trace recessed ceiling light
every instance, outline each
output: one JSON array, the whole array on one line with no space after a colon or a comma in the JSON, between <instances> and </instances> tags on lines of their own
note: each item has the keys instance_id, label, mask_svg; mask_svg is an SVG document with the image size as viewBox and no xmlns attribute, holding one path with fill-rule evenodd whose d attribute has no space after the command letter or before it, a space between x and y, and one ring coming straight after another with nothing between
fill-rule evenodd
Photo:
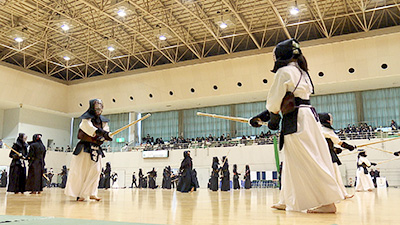
<instances>
[{"instance_id":1,"label":"recessed ceiling light","mask_svg":"<svg viewBox=\"0 0 400 225\"><path fill-rule=\"evenodd\" d=\"M298 7L296 6L292 7L290 10L290 14L293 15L297 15L299 12L300 11Z\"/></svg>"},{"instance_id":2,"label":"recessed ceiling light","mask_svg":"<svg viewBox=\"0 0 400 225\"><path fill-rule=\"evenodd\" d=\"M61 29L65 31L68 31L70 28L68 24L63 24L62 26L61 24Z\"/></svg>"},{"instance_id":3,"label":"recessed ceiling light","mask_svg":"<svg viewBox=\"0 0 400 225\"><path fill-rule=\"evenodd\" d=\"M23 38L19 37L17 37L13 39L15 40L15 41L19 43L23 42Z\"/></svg>"},{"instance_id":4,"label":"recessed ceiling light","mask_svg":"<svg viewBox=\"0 0 400 225\"><path fill-rule=\"evenodd\" d=\"M117 13L119 15L117 16L124 17L127 15L125 10L123 9L119 9Z\"/></svg>"},{"instance_id":5,"label":"recessed ceiling light","mask_svg":"<svg viewBox=\"0 0 400 225\"><path fill-rule=\"evenodd\" d=\"M225 23L224 22L220 23L219 27L222 29L224 29L228 27L229 26Z\"/></svg>"},{"instance_id":6,"label":"recessed ceiling light","mask_svg":"<svg viewBox=\"0 0 400 225\"><path fill-rule=\"evenodd\" d=\"M164 35L160 35L159 38L161 41L164 41L168 38Z\"/></svg>"},{"instance_id":7,"label":"recessed ceiling light","mask_svg":"<svg viewBox=\"0 0 400 225\"><path fill-rule=\"evenodd\" d=\"M109 46L107 49L112 52L113 51L116 49L112 46Z\"/></svg>"},{"instance_id":8,"label":"recessed ceiling light","mask_svg":"<svg viewBox=\"0 0 400 225\"><path fill-rule=\"evenodd\" d=\"M64 56L64 58L63 56L64 60L69 61L71 58L68 56Z\"/></svg>"}]
</instances>

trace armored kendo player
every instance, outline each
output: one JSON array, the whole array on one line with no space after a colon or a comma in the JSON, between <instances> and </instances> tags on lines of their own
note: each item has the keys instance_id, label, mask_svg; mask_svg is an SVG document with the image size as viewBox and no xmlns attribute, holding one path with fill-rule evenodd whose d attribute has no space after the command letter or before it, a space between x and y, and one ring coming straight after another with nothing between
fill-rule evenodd
<instances>
[{"instance_id":1,"label":"armored kendo player","mask_svg":"<svg viewBox=\"0 0 400 225\"><path fill-rule=\"evenodd\" d=\"M103 102L99 99L94 99L89 101L89 108L80 118L82 120L79 126L78 137L80 140L75 149L73 155L71 162L69 175L65 192L66 195L74 197L79 201L83 201L88 197L93 200L100 201L101 199L97 197L100 175L102 168L101 159L104 155L101 146L104 141L113 141L109 134L108 119L101 115L103 111Z\"/></svg>"},{"instance_id":2,"label":"armored kendo player","mask_svg":"<svg viewBox=\"0 0 400 225\"><path fill-rule=\"evenodd\" d=\"M318 113L319 117L321 125L322 125L321 128L328 145L330 152L334 168L335 176L336 180L339 185L341 191L345 198L346 199L351 198L355 195L352 195L348 194L343 183L341 174L338 166L342 164L338 156L342 151L342 149L340 148L335 147L335 145L339 145L343 148L353 151L356 147L348 144L345 142L341 141L337 134L334 132L334 128L332 126L333 122L333 118L331 114L329 113Z\"/></svg>"}]
</instances>

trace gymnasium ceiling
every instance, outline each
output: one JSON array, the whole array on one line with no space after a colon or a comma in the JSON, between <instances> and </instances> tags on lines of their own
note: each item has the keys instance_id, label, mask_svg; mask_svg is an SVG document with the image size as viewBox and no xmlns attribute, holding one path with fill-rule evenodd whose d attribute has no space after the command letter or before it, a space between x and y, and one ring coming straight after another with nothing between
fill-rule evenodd
<instances>
[{"instance_id":1,"label":"gymnasium ceiling","mask_svg":"<svg viewBox=\"0 0 400 225\"><path fill-rule=\"evenodd\" d=\"M27 69L41 73L45 76L59 79L65 82L121 72L126 72L143 68L150 68L166 64L174 64L184 61L200 59L218 55L229 55L236 52L261 49L272 46L287 38L294 37L301 41L328 38L352 33L363 32L398 25L400 21L400 0L265 0L83 0L0 0L0 60ZM297 5L299 13L293 16L290 12ZM125 16L121 15L121 10L125 12ZM70 29L64 29L66 24Z\"/></svg>"}]
</instances>

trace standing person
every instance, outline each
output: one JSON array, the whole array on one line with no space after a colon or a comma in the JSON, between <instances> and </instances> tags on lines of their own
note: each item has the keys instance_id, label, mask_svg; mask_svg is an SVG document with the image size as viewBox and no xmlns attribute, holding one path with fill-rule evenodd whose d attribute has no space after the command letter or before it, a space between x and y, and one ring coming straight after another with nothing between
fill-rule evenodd
<instances>
[{"instance_id":1,"label":"standing person","mask_svg":"<svg viewBox=\"0 0 400 225\"><path fill-rule=\"evenodd\" d=\"M89 198L98 201L102 200L97 196L98 192L98 187L102 166L102 158L104 154L100 146L102 145L105 140L112 141L112 139L109 134L108 119L101 115L103 111L103 102L99 99L94 99L89 101L89 109L80 117L82 120L79 126L78 137L79 141L73 153L70 168L69 178L67 181L67 185L64 193L69 196L76 197L78 201L84 201L89 195Z\"/></svg>"},{"instance_id":2,"label":"standing person","mask_svg":"<svg viewBox=\"0 0 400 225\"><path fill-rule=\"evenodd\" d=\"M153 189L157 188L155 178L156 180L157 175L157 171L156 173L154 166L152 170L148 172L149 182L148 187L152 189Z\"/></svg>"},{"instance_id":3,"label":"standing person","mask_svg":"<svg viewBox=\"0 0 400 225\"><path fill-rule=\"evenodd\" d=\"M268 95L266 107L268 109L256 117L251 118L250 123L253 126L262 126L257 122L262 121L268 122L269 129L278 131L281 118L279 113L282 112L283 116L279 147L282 149L285 159L282 170L282 189L280 193L280 201L271 207L280 210L297 211L308 210L309 213L336 213L336 207L334 203L339 201L344 198L337 183L328 147L322 132L315 109L311 106L309 98L314 91L312 81L308 73L307 62L300 49L298 41L294 39L290 39L281 42L276 46L273 52L275 63L272 72L276 73Z\"/></svg>"},{"instance_id":4,"label":"standing person","mask_svg":"<svg viewBox=\"0 0 400 225\"><path fill-rule=\"evenodd\" d=\"M139 188L143 188L144 186L144 178L143 173L141 168L139 168Z\"/></svg>"},{"instance_id":5,"label":"standing person","mask_svg":"<svg viewBox=\"0 0 400 225\"><path fill-rule=\"evenodd\" d=\"M322 130L328 144L332 161L334 168L335 176L336 180L339 185L340 189L345 198L346 199L351 198L355 195L352 195L348 194L344 186L342 178L339 167L342 164L337 154L339 154L343 151L339 148L337 148L333 145L338 145L351 151L353 151L356 147L357 146L353 146L341 141L334 131L334 129L332 126L333 122L333 118L331 114L327 113L319 113L319 118L322 126Z\"/></svg>"},{"instance_id":6,"label":"standing person","mask_svg":"<svg viewBox=\"0 0 400 225\"><path fill-rule=\"evenodd\" d=\"M111 166L110 162L107 162L106 165L106 167L104 171L104 187L106 190L110 188L111 188Z\"/></svg>"},{"instance_id":7,"label":"standing person","mask_svg":"<svg viewBox=\"0 0 400 225\"><path fill-rule=\"evenodd\" d=\"M44 172L45 163L46 149L41 140L42 136L41 134L34 134L31 142L29 142L29 152L27 158L29 162L29 166L28 175L26 183L26 191L31 191L30 195L31 194L40 194L43 190L43 186L42 179Z\"/></svg>"},{"instance_id":8,"label":"standing person","mask_svg":"<svg viewBox=\"0 0 400 225\"><path fill-rule=\"evenodd\" d=\"M191 190L195 191L200 187L199 184L197 176L197 172L196 169L193 169L192 172L192 179L193 187L195 187Z\"/></svg>"},{"instance_id":9,"label":"standing person","mask_svg":"<svg viewBox=\"0 0 400 225\"><path fill-rule=\"evenodd\" d=\"M183 156L184 154L184 158L182 162L181 163L180 170L181 176L178 183L177 188L177 190L184 193L191 192L194 190L194 185L192 181L192 170L193 168L192 159L190 156L190 151L184 151Z\"/></svg>"},{"instance_id":10,"label":"standing person","mask_svg":"<svg viewBox=\"0 0 400 225\"><path fill-rule=\"evenodd\" d=\"M357 161L356 182L356 186L355 190L358 192L363 191L367 191L371 192L375 188L371 177L368 171L368 170L372 165L376 165L376 163L371 163L367 158L366 152L360 148Z\"/></svg>"},{"instance_id":11,"label":"standing person","mask_svg":"<svg viewBox=\"0 0 400 225\"><path fill-rule=\"evenodd\" d=\"M228 160L226 156L223 156L222 159L223 164L221 168L221 191L229 191L230 189L230 176Z\"/></svg>"},{"instance_id":12,"label":"standing person","mask_svg":"<svg viewBox=\"0 0 400 225\"><path fill-rule=\"evenodd\" d=\"M163 171L163 175L162 184L161 188L164 189L165 189L165 184L166 176L166 172L167 168L166 170L167 167L165 167Z\"/></svg>"},{"instance_id":13,"label":"standing person","mask_svg":"<svg viewBox=\"0 0 400 225\"><path fill-rule=\"evenodd\" d=\"M218 157L213 157L212 170L210 181L210 190L215 191L219 190L218 189L219 177L219 161Z\"/></svg>"},{"instance_id":14,"label":"standing person","mask_svg":"<svg viewBox=\"0 0 400 225\"><path fill-rule=\"evenodd\" d=\"M132 178L132 182L131 187L132 189L134 184L136 189L137 188L138 188L137 184L136 180L137 181L135 174L135 172L133 172Z\"/></svg>"},{"instance_id":15,"label":"standing person","mask_svg":"<svg viewBox=\"0 0 400 225\"><path fill-rule=\"evenodd\" d=\"M245 168L245 173L244 177L245 181L245 189L250 189L251 187L251 180L250 175L251 177L250 169L249 165L246 165Z\"/></svg>"},{"instance_id":16,"label":"standing person","mask_svg":"<svg viewBox=\"0 0 400 225\"><path fill-rule=\"evenodd\" d=\"M171 167L169 166L168 165L165 169L163 176L164 184L164 188L167 189L171 189Z\"/></svg>"},{"instance_id":17,"label":"standing person","mask_svg":"<svg viewBox=\"0 0 400 225\"><path fill-rule=\"evenodd\" d=\"M7 185L7 180L8 178L7 171L4 169L1 174L0 187L6 187Z\"/></svg>"},{"instance_id":18,"label":"standing person","mask_svg":"<svg viewBox=\"0 0 400 225\"><path fill-rule=\"evenodd\" d=\"M115 172L113 172L111 176L112 184L112 188L118 189L119 188L118 179L118 174Z\"/></svg>"},{"instance_id":19,"label":"standing person","mask_svg":"<svg viewBox=\"0 0 400 225\"><path fill-rule=\"evenodd\" d=\"M103 189L105 185L105 178L104 173L105 169L103 167L100 175L99 183L98 188L99 189Z\"/></svg>"},{"instance_id":20,"label":"standing person","mask_svg":"<svg viewBox=\"0 0 400 225\"><path fill-rule=\"evenodd\" d=\"M20 133L15 143L13 144L12 149L13 149L19 153L13 152L15 151L10 151L9 157L13 159L10 165L9 183L8 187L7 192L13 192L16 194L21 193L22 195L25 191L26 181L26 168L24 160L27 155L28 144L26 143L27 137L24 133Z\"/></svg>"},{"instance_id":21,"label":"standing person","mask_svg":"<svg viewBox=\"0 0 400 225\"><path fill-rule=\"evenodd\" d=\"M68 170L66 165L63 165L61 173L60 172L61 177L61 181L60 188L64 189L66 186L67 179L68 175Z\"/></svg>"},{"instance_id":22,"label":"standing person","mask_svg":"<svg viewBox=\"0 0 400 225\"><path fill-rule=\"evenodd\" d=\"M239 179L239 175L241 175L241 174L237 172L237 166L235 163L233 166L233 189L240 189Z\"/></svg>"}]
</instances>

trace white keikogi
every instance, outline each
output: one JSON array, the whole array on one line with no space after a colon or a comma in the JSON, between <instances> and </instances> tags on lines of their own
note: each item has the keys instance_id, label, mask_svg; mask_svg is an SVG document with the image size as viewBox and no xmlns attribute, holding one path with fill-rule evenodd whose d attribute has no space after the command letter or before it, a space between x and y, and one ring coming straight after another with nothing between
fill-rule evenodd
<instances>
[{"instance_id":1,"label":"white keikogi","mask_svg":"<svg viewBox=\"0 0 400 225\"><path fill-rule=\"evenodd\" d=\"M339 166L337 162L333 162L333 166L335 174L336 181L338 182L340 189L340 190L345 197L345 198L349 198L353 197L353 195L349 195L347 192L343 183L342 177L340 171ZM330 139L335 145L341 145L341 141L338 136L333 130L326 127L322 126L322 130L324 135L326 139Z\"/></svg>"},{"instance_id":2,"label":"white keikogi","mask_svg":"<svg viewBox=\"0 0 400 225\"><path fill-rule=\"evenodd\" d=\"M79 127L78 137L80 141L74 150L71 162L69 175L67 181L65 192L66 195L75 197L80 201L85 200L88 196L91 199L99 201L101 199L97 197L99 181L102 168L101 158L105 156L101 148L101 144L106 140L112 141L112 139L109 135L108 119L102 116L101 115L103 107L102 101L98 99L91 100L89 109L80 117L82 120Z\"/></svg>"},{"instance_id":3,"label":"white keikogi","mask_svg":"<svg viewBox=\"0 0 400 225\"><path fill-rule=\"evenodd\" d=\"M284 144L282 149L285 159L282 170L282 188L280 194L280 205L286 205L286 210L300 211L331 204L342 200L344 197L335 178L335 174L328 146L322 132L320 123L316 121L316 116L309 105L301 105L298 110L297 123L297 130L295 133L284 135ZM313 90L310 78L304 71L300 70L299 65L295 62L291 62L286 66L282 67L276 71L275 77L267 98L267 109L271 112L279 112L283 98L288 91L293 91L298 82L298 86L294 92L294 96L306 100L308 100Z\"/></svg>"},{"instance_id":4,"label":"white keikogi","mask_svg":"<svg viewBox=\"0 0 400 225\"><path fill-rule=\"evenodd\" d=\"M360 151L357 161L356 182L356 186L355 190L358 191L371 191L375 188L371 177L369 173L367 168L371 167L372 163L368 160L366 156L365 151Z\"/></svg>"}]
</instances>

